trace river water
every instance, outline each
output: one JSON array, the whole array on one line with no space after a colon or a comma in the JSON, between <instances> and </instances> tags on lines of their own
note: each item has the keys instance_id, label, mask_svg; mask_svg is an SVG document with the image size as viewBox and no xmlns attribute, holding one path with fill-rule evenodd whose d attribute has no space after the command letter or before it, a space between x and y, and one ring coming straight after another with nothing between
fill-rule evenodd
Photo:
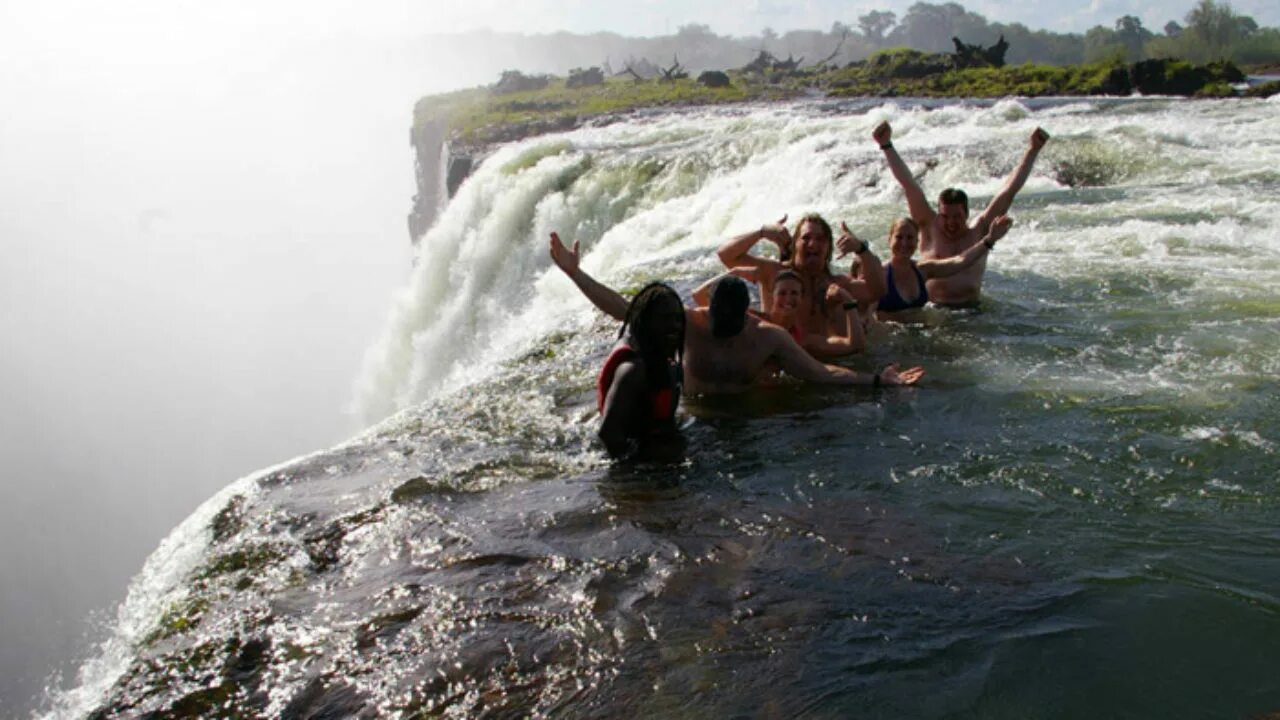
<instances>
[{"instance_id":1,"label":"river water","mask_svg":"<svg viewBox=\"0 0 1280 720\"><path fill-rule=\"evenodd\" d=\"M1248 717L1280 710L1280 527L1277 376L1280 353L1280 129L1276 102L1154 99L968 103L823 103L653 114L501 148L474 172L420 243L413 277L364 364L361 399L372 429L343 445L233 482L165 540L133 583L110 638L47 712L50 717L145 715L328 717ZM686 461L673 466L610 467L595 441L594 378L616 331L548 261L547 233L581 241L586 269L621 290L664 278L684 294L719 269L712 250L728 235L809 210L846 222L885 256L885 233L905 204L869 133L883 119L929 195L955 184L982 206L1014 166L1037 124L1054 136L1013 208L1018 223L989 260L983 305L975 311L926 310L907 324L875 328L871 352L848 363L863 371L893 361L927 368L920 388L873 390L784 386L733 399L685 399Z\"/></svg>"}]
</instances>

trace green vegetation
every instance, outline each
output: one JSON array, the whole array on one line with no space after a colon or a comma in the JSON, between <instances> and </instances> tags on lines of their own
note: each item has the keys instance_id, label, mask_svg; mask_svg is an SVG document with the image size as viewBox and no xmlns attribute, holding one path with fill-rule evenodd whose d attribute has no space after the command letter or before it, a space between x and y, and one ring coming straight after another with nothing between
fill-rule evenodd
<instances>
[{"instance_id":1,"label":"green vegetation","mask_svg":"<svg viewBox=\"0 0 1280 720\"><path fill-rule=\"evenodd\" d=\"M190 597L173 604L163 616L157 626L146 638L142 643L146 646L150 646L159 641L177 634L183 633L195 627L209 608L209 599L202 597Z\"/></svg>"},{"instance_id":2,"label":"green vegetation","mask_svg":"<svg viewBox=\"0 0 1280 720\"><path fill-rule=\"evenodd\" d=\"M472 147L516 140L528 136L571 129L583 123L655 107L665 108L790 99L817 92L832 97L965 97L1126 95L1132 92L1225 98L1237 94L1231 85L1244 77L1231 63L1217 62L1199 66L1180 60L1150 60L1127 65L1114 58L1098 63L1062 66L1029 63L1000 67L956 68L952 55L927 53L906 48L891 48L874 53L865 61L843 67L760 73L730 72L731 85L712 89L691 79L643 80L612 78L598 84L569 88L564 79L552 78L541 87L503 94L483 88L424 98L415 107L415 137L423 137L428 126L444 124L453 140ZM548 145L514 161L510 170L516 171L562 149Z\"/></svg>"},{"instance_id":3,"label":"green vegetation","mask_svg":"<svg viewBox=\"0 0 1280 720\"><path fill-rule=\"evenodd\" d=\"M828 92L831 96L868 96L970 97L985 98L1021 96L1127 94L1130 89L1125 66L1112 63L1099 63L1090 65L1062 66L1027 64L1015 66L955 69L911 77L919 62L908 59L879 66L873 64L878 56L873 56L865 65L838 71L832 74ZM887 73L876 72L877 67L887 68Z\"/></svg>"},{"instance_id":4,"label":"green vegetation","mask_svg":"<svg viewBox=\"0 0 1280 720\"><path fill-rule=\"evenodd\" d=\"M505 140L512 128L544 131L569 128L582 120L629 112L639 108L708 105L787 97L795 93L781 87L750 91L738 84L720 88L706 87L686 78L668 82L650 81L638 82L629 78L611 78L601 84L574 88L567 87L565 79L555 79L542 89L494 96L484 89L468 90L422 99L415 109L415 128L436 121L444 121L456 138L468 143L486 143Z\"/></svg>"}]
</instances>

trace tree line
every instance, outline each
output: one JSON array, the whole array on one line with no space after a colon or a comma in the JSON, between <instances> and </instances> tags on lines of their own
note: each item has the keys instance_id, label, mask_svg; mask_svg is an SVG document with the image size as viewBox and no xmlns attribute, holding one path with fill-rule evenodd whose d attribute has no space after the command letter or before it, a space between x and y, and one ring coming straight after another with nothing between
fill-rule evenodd
<instances>
[{"instance_id":1,"label":"tree line","mask_svg":"<svg viewBox=\"0 0 1280 720\"><path fill-rule=\"evenodd\" d=\"M716 35L708 25L690 24L679 27L674 34L649 38L627 38L614 33L527 35L488 32L433 36L434 51L470 57L480 48L489 63L501 63L502 68L519 67L526 71L562 74L571 68L600 66L607 75L657 69L675 62L692 72L743 67L763 52L801 66L849 64L886 48L907 47L928 52L951 52L954 37L970 44L992 45L1002 37L1010 44L1005 60L1012 65L1028 62L1064 65L1105 61L1130 62L1155 58L1179 58L1198 63L1224 59L1243 65L1280 64L1280 28L1259 26L1252 17L1235 12L1228 1L1200 0L1180 19L1170 19L1158 32L1145 27L1141 19L1128 14L1117 19L1112 26L1097 26L1082 34L1033 30L1020 23L993 22L955 2L942 3L916 2L900 17L892 11L876 10L863 14L850 23L836 22L827 30L794 30L781 34L766 28L758 36L734 37Z\"/></svg>"}]
</instances>

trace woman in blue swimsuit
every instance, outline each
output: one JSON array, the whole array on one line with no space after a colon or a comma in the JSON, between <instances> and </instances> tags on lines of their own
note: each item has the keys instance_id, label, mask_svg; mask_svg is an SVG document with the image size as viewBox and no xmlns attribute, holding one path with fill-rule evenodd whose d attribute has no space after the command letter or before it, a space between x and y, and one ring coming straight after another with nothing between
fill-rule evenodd
<instances>
[{"instance_id":1,"label":"woman in blue swimsuit","mask_svg":"<svg viewBox=\"0 0 1280 720\"><path fill-rule=\"evenodd\" d=\"M885 265L886 293L880 300L877 307L881 320L893 319L893 315L902 311L924 307L929 301L925 280L953 275L972 265L991 251L995 243L1005 235L1012 224L1012 218L1001 216L993 220L986 236L980 241L959 255L947 258L913 259L918 247L918 226L909 218L900 218L891 227L889 237L890 259Z\"/></svg>"}]
</instances>

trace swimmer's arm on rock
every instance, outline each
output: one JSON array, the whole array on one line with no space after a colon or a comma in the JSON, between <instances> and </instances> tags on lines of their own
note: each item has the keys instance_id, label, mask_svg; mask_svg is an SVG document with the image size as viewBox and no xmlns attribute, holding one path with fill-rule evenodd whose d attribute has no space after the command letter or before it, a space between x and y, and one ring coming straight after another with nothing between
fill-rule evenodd
<instances>
[{"instance_id":1,"label":"swimmer's arm on rock","mask_svg":"<svg viewBox=\"0 0 1280 720\"><path fill-rule=\"evenodd\" d=\"M987 225L996 218L1007 214L1017 193L1022 189L1031 172L1039 153L1051 136L1041 128L1037 127L1031 134L1026 152L1018 166L977 219L973 227L986 233Z\"/></svg>"},{"instance_id":2,"label":"swimmer's arm on rock","mask_svg":"<svg viewBox=\"0 0 1280 720\"><path fill-rule=\"evenodd\" d=\"M625 361L618 366L605 399L601 425L598 434L610 456L616 458L627 457L639 447L636 438L639 432L634 426L636 417L644 417L643 405L647 384L643 366L635 361Z\"/></svg>"},{"instance_id":3,"label":"swimmer's arm on rock","mask_svg":"<svg viewBox=\"0 0 1280 720\"><path fill-rule=\"evenodd\" d=\"M927 198L907 166L891 143L892 131L888 121L882 123L873 130L873 138L881 148L892 173L902 188L907 199L910 216L922 231L934 219L934 211L930 208Z\"/></svg>"},{"instance_id":4,"label":"swimmer's arm on rock","mask_svg":"<svg viewBox=\"0 0 1280 720\"><path fill-rule=\"evenodd\" d=\"M601 284L582 270L579 265L579 243L575 240L572 249L567 248L560 239L557 233L552 232L550 236L550 254L554 263L569 277L586 297L599 309L619 321L625 321L629 302L615 291Z\"/></svg>"},{"instance_id":5,"label":"swimmer's arm on rock","mask_svg":"<svg viewBox=\"0 0 1280 720\"><path fill-rule=\"evenodd\" d=\"M748 254L752 247L761 240L768 240L776 244L782 257L789 251L792 240L784 225L786 218L785 214L777 224L765 224L759 229L736 236L727 241L718 249L717 256L727 268L746 267L756 268L770 273L769 278L778 271L779 263L770 259L758 257Z\"/></svg>"},{"instance_id":6,"label":"swimmer's arm on rock","mask_svg":"<svg viewBox=\"0 0 1280 720\"><path fill-rule=\"evenodd\" d=\"M959 255L943 259L922 259L917 262L917 267L926 278L939 278L951 276L969 267L991 251L997 241L1004 237L1013 223L1013 219L1003 215L992 221L986 235L979 241Z\"/></svg>"}]
</instances>

